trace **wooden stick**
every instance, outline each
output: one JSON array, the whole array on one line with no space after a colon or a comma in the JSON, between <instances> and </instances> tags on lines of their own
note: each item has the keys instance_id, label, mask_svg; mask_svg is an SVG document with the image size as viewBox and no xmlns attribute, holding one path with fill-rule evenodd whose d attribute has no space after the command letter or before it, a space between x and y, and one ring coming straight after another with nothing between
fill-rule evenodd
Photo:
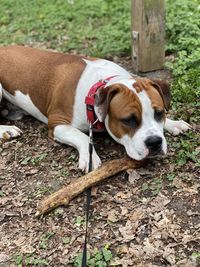
<instances>
[{"instance_id":1,"label":"wooden stick","mask_svg":"<svg viewBox=\"0 0 200 267\"><path fill-rule=\"evenodd\" d=\"M108 177L112 176L124 170L132 168L139 168L145 162L140 161L136 161L126 157L125 158L113 160L103 164L100 168L80 177L69 185L61 189L47 197L39 203L37 208L36 217L44 214L61 205L66 205L75 197L81 193L88 188L94 185Z\"/></svg>"}]
</instances>

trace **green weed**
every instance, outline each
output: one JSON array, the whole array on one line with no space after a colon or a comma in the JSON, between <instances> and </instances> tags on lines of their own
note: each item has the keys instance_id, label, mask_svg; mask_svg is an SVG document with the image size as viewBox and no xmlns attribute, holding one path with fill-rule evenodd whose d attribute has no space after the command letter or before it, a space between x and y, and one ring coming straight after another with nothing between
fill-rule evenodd
<instances>
[{"instance_id":1,"label":"green weed","mask_svg":"<svg viewBox=\"0 0 200 267\"><path fill-rule=\"evenodd\" d=\"M25 260L26 265L35 266L47 266L49 265L47 261L44 259L42 259L30 256L31 257L27 257Z\"/></svg>"},{"instance_id":2,"label":"green weed","mask_svg":"<svg viewBox=\"0 0 200 267\"><path fill-rule=\"evenodd\" d=\"M20 165L27 165L29 164L34 165L38 165L46 158L47 154L48 153L44 153L34 156L28 156L22 159L21 159L20 163L22 164Z\"/></svg>"},{"instance_id":3,"label":"green weed","mask_svg":"<svg viewBox=\"0 0 200 267\"><path fill-rule=\"evenodd\" d=\"M31 254L25 255L17 254L13 256L12 261L18 266L16 267L29 266L48 266L48 262L44 259L41 259Z\"/></svg>"},{"instance_id":4,"label":"green weed","mask_svg":"<svg viewBox=\"0 0 200 267\"><path fill-rule=\"evenodd\" d=\"M141 189L142 192L145 193L149 193L154 196L156 196L161 190L163 186L163 182L160 178L157 178L153 179L154 180L147 182L149 183L143 183Z\"/></svg>"},{"instance_id":5,"label":"green weed","mask_svg":"<svg viewBox=\"0 0 200 267\"><path fill-rule=\"evenodd\" d=\"M90 254L89 252L87 255L88 263L88 267L105 267L109 266L110 261L114 258L113 257L112 253L109 249L108 246L105 246L105 247L99 250L95 249L93 253ZM74 263L74 267L81 267L82 259L82 253L75 258Z\"/></svg>"},{"instance_id":6,"label":"green weed","mask_svg":"<svg viewBox=\"0 0 200 267\"><path fill-rule=\"evenodd\" d=\"M71 243L70 242L70 238L68 237L63 237L62 242L64 245Z\"/></svg>"},{"instance_id":7,"label":"green weed","mask_svg":"<svg viewBox=\"0 0 200 267\"><path fill-rule=\"evenodd\" d=\"M199 156L200 152L198 149L199 144L200 145L199 135L197 133L189 132L186 134L180 139L175 142L171 143L171 148L172 146L175 150L175 156L172 160L180 166L186 165L185 164L189 161L194 162L196 166L200 166L200 160Z\"/></svg>"},{"instance_id":8,"label":"green weed","mask_svg":"<svg viewBox=\"0 0 200 267\"><path fill-rule=\"evenodd\" d=\"M48 243L49 239L55 234L52 232L49 232L45 233L43 236L42 234L41 241L39 244L39 248L42 249L47 249L48 247Z\"/></svg>"},{"instance_id":9,"label":"green weed","mask_svg":"<svg viewBox=\"0 0 200 267\"><path fill-rule=\"evenodd\" d=\"M192 259L197 260L195 259L200 259L200 252L193 252L191 256Z\"/></svg>"},{"instance_id":10,"label":"green weed","mask_svg":"<svg viewBox=\"0 0 200 267\"><path fill-rule=\"evenodd\" d=\"M57 216L62 216L64 212L62 208L57 208L50 214Z\"/></svg>"},{"instance_id":11,"label":"green weed","mask_svg":"<svg viewBox=\"0 0 200 267\"><path fill-rule=\"evenodd\" d=\"M175 173L169 173L168 175L167 173L166 179L170 182L171 182L175 179L176 175Z\"/></svg>"},{"instance_id":12,"label":"green weed","mask_svg":"<svg viewBox=\"0 0 200 267\"><path fill-rule=\"evenodd\" d=\"M75 224L79 227L84 224L85 224L85 218L80 216L77 216L75 222Z\"/></svg>"},{"instance_id":13,"label":"green weed","mask_svg":"<svg viewBox=\"0 0 200 267\"><path fill-rule=\"evenodd\" d=\"M72 152L68 158L68 161L71 162L72 162L76 161L77 155L73 153Z\"/></svg>"},{"instance_id":14,"label":"green weed","mask_svg":"<svg viewBox=\"0 0 200 267\"><path fill-rule=\"evenodd\" d=\"M0 197L4 197L5 195L5 194L1 189L0 191Z\"/></svg>"},{"instance_id":15,"label":"green weed","mask_svg":"<svg viewBox=\"0 0 200 267\"><path fill-rule=\"evenodd\" d=\"M53 192L51 187L42 187L42 186L38 188L32 193L32 196L38 198L42 196L46 193L52 193Z\"/></svg>"},{"instance_id":16,"label":"green weed","mask_svg":"<svg viewBox=\"0 0 200 267\"><path fill-rule=\"evenodd\" d=\"M12 261L16 263L15 264L18 266L16 267L22 267L23 257L23 255L17 254L13 256Z\"/></svg>"},{"instance_id":17,"label":"green weed","mask_svg":"<svg viewBox=\"0 0 200 267\"><path fill-rule=\"evenodd\" d=\"M62 169L60 172L61 176L68 177L69 175L70 174L68 170Z\"/></svg>"}]
</instances>

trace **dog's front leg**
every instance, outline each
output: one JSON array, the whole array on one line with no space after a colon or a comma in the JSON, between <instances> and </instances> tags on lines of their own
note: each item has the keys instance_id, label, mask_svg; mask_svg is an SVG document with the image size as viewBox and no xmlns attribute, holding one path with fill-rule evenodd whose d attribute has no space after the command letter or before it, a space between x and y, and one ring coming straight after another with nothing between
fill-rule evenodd
<instances>
[{"instance_id":1,"label":"dog's front leg","mask_svg":"<svg viewBox=\"0 0 200 267\"><path fill-rule=\"evenodd\" d=\"M58 141L58 142L70 145L76 148L79 152L79 168L83 171L84 171L88 172L89 160L89 137L85 134L83 133L79 130L69 125L57 125L56 127L55 125L53 132L53 136L54 140ZM93 162L93 169L97 169L101 164L101 161L94 148L92 158Z\"/></svg>"},{"instance_id":2,"label":"dog's front leg","mask_svg":"<svg viewBox=\"0 0 200 267\"><path fill-rule=\"evenodd\" d=\"M178 120L173 120L166 118L165 124L164 125L164 129L168 131L170 133L175 136L185 132L186 131L193 128L192 127L192 126L185 122L186 121L181 120L177 121Z\"/></svg>"}]
</instances>

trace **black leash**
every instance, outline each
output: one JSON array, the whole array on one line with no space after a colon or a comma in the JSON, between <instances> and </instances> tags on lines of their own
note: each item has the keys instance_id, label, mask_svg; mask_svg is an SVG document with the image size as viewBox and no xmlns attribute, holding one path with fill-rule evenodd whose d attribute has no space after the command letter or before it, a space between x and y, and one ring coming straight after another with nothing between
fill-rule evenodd
<instances>
[{"instance_id":1,"label":"black leash","mask_svg":"<svg viewBox=\"0 0 200 267\"><path fill-rule=\"evenodd\" d=\"M91 205L91 187L87 189L86 194L87 195L86 202L86 222L85 237L83 250L82 265L80 266L84 267L87 267L87 249L88 231L88 226L89 216ZM91 172L92 170L92 162L93 144L93 133L92 131L93 125L90 121L89 136L89 167L88 171Z\"/></svg>"}]
</instances>

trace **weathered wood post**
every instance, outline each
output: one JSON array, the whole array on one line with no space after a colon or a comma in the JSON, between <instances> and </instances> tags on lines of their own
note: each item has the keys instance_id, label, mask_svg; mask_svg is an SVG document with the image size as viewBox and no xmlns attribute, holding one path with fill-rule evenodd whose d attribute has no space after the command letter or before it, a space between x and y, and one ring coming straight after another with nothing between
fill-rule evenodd
<instances>
[{"instance_id":1,"label":"weathered wood post","mask_svg":"<svg viewBox=\"0 0 200 267\"><path fill-rule=\"evenodd\" d=\"M134 72L146 72L161 69L163 68L164 60L164 49L165 27L165 5L164 0L131 0L132 8L131 6L132 18L132 32L131 30L132 38L132 58L133 68Z\"/></svg>"}]
</instances>

